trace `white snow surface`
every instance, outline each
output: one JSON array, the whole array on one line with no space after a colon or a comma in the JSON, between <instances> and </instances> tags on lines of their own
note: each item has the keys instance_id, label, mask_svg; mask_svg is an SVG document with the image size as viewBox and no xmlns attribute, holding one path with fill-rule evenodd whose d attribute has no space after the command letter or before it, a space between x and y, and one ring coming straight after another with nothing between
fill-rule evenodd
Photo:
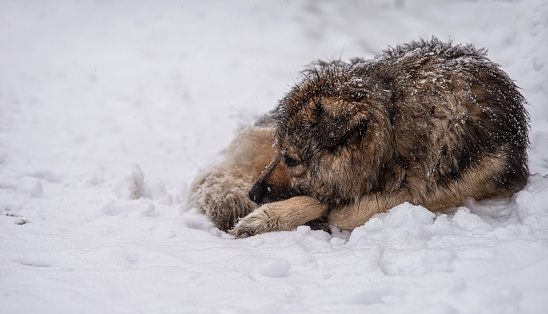
<instances>
[{"instance_id":1,"label":"white snow surface","mask_svg":"<svg viewBox=\"0 0 548 314\"><path fill-rule=\"evenodd\" d=\"M548 294L548 2L541 0L519 1L339 1L22 1L0 1L0 313L547 313ZM529 103L531 122L530 168L533 173L526 188L510 199L468 202L462 206L435 215L424 208L405 203L377 216L353 231L315 232L304 226L290 232L275 232L237 240L218 230L202 215L185 204L188 186L198 172L212 164L237 131L274 106L296 81L303 66L316 59L370 57L386 47L433 35L490 49L489 54L517 83Z\"/></svg>"}]
</instances>

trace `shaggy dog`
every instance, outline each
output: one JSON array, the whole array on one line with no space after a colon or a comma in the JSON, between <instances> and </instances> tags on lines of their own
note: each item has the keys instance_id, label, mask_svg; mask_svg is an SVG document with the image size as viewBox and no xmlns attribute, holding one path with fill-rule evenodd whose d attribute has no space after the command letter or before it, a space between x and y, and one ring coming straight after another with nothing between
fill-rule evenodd
<instances>
[{"instance_id":1,"label":"shaggy dog","mask_svg":"<svg viewBox=\"0 0 548 314\"><path fill-rule=\"evenodd\" d=\"M405 202L423 206L432 211L438 211L460 203L467 198L483 199L508 197L525 187L529 173L527 165L528 117L524 108L525 100L507 74L487 58L486 51L467 44L455 45L433 38L391 48L370 60L354 59L349 63L338 61L315 63L303 72L303 78L281 101L273 111L239 134L226 152L224 161L198 177L191 187L189 199L191 204L207 215L219 228L239 237L279 230L290 230L308 222L320 227L327 224L350 230L362 225L374 215Z\"/></svg>"}]
</instances>

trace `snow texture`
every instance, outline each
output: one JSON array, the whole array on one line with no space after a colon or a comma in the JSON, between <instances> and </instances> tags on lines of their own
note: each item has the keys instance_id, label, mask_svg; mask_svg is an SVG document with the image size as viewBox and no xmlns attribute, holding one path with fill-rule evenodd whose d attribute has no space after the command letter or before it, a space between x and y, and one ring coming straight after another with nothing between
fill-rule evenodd
<instances>
[{"instance_id":1,"label":"snow texture","mask_svg":"<svg viewBox=\"0 0 548 314\"><path fill-rule=\"evenodd\" d=\"M1 1L0 12L0 313L521 313L545 313L548 305L548 3L543 0L517 1L345 1L335 2L299 1ZM510 199L469 202L436 215L421 207L405 203L377 216L353 231L333 230L332 235L303 226L294 231L269 233L238 241L217 229L195 209L186 207L187 187L198 172L212 164L237 131L273 107L297 79L299 70L315 59L369 58L387 46L432 36L489 48L489 56L516 81L527 101L531 119L530 169L533 174L526 188Z\"/></svg>"}]
</instances>

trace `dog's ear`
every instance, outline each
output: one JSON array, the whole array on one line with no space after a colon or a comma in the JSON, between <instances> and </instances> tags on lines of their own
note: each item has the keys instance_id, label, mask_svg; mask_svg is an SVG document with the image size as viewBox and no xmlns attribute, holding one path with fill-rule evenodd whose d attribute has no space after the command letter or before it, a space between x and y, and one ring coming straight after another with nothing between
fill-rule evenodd
<instances>
[{"instance_id":1,"label":"dog's ear","mask_svg":"<svg viewBox=\"0 0 548 314\"><path fill-rule=\"evenodd\" d=\"M364 135L367 128L367 121L363 115L355 110L355 108L349 108L346 106L338 106L331 106L331 108L324 108L318 120L317 127L317 135L321 144L326 147L330 148L338 145L345 141L349 136L358 131L362 137Z\"/></svg>"}]
</instances>

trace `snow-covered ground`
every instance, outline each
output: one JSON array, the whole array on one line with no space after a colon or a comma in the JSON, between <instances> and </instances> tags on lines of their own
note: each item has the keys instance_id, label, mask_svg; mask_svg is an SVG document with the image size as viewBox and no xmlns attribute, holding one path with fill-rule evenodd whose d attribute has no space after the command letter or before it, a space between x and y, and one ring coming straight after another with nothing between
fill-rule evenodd
<instances>
[{"instance_id":1,"label":"snow-covered ground","mask_svg":"<svg viewBox=\"0 0 548 314\"><path fill-rule=\"evenodd\" d=\"M544 313L548 307L548 6L546 0L512 1L311 1L29 1L0 1L0 313L494 313ZM511 199L467 203L442 214L434 214L421 207L404 204L376 217L352 232L327 233L302 227L295 231L270 233L237 241L215 228L206 218L184 204L188 186L196 174L216 160L216 153L224 148L238 130L275 105L295 81L302 66L316 59L367 57L388 46L432 35L489 48L491 60L498 61L523 90L531 117L530 169L533 174L527 187Z\"/></svg>"}]
</instances>

